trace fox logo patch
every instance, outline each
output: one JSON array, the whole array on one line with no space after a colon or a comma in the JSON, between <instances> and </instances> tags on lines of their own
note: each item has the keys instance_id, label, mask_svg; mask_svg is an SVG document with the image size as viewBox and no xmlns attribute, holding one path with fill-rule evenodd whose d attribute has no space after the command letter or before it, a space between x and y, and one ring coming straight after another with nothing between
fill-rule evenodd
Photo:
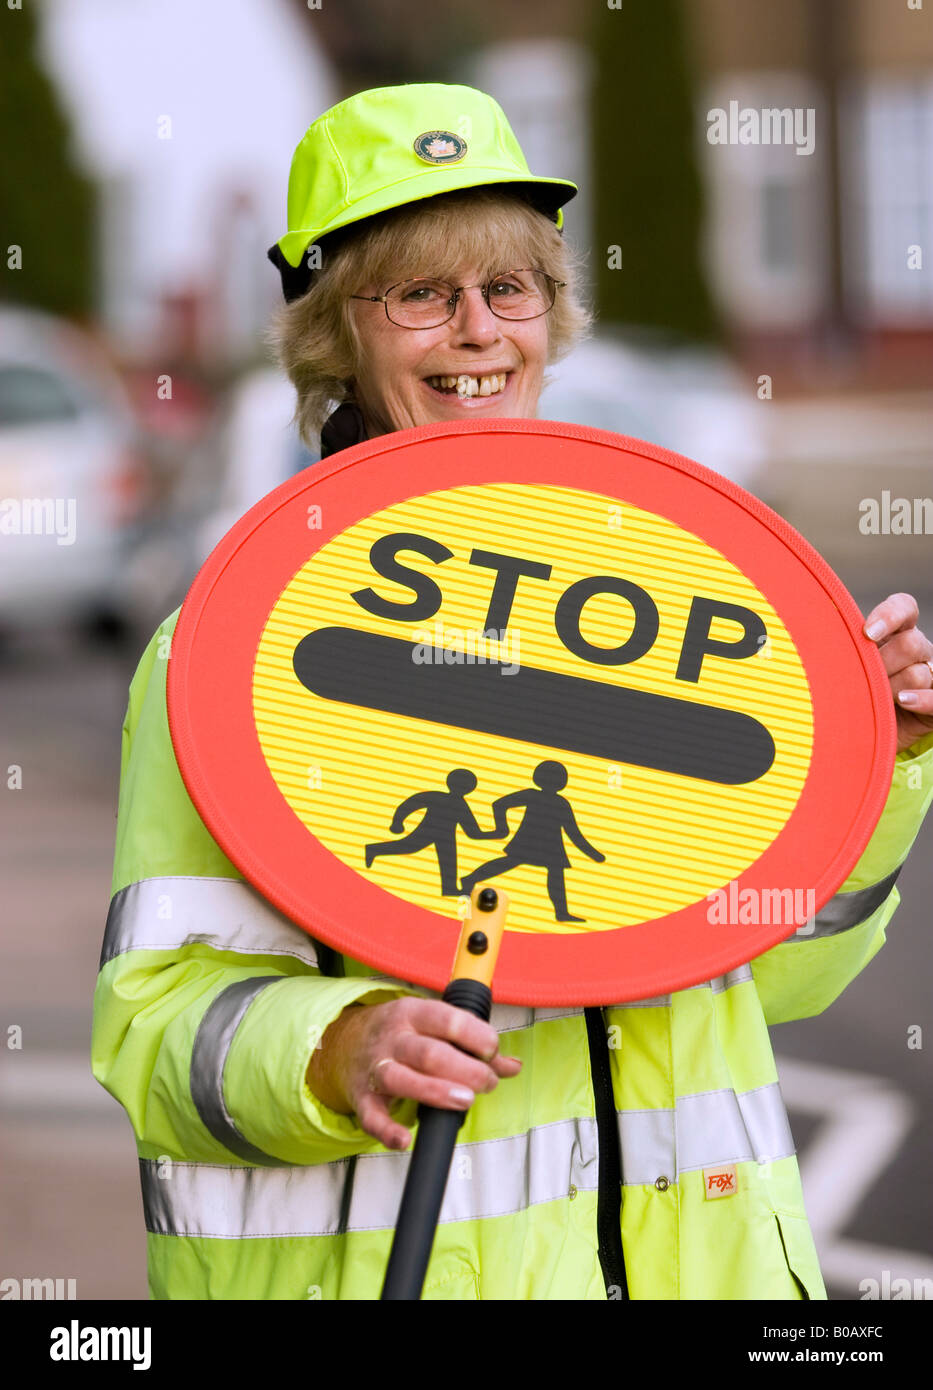
<instances>
[{"instance_id":1,"label":"fox logo patch","mask_svg":"<svg viewBox=\"0 0 933 1390\"><path fill-rule=\"evenodd\" d=\"M719 1198L734 1195L737 1190L737 1174L734 1164L703 1170L704 1194L707 1199Z\"/></svg>"}]
</instances>

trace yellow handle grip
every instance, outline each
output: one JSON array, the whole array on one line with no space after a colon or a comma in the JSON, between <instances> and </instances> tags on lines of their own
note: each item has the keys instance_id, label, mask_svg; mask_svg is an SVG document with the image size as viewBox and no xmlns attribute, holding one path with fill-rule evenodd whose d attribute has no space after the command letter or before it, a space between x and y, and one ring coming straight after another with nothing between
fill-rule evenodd
<instances>
[{"instance_id":1,"label":"yellow handle grip","mask_svg":"<svg viewBox=\"0 0 933 1390\"><path fill-rule=\"evenodd\" d=\"M470 979L484 984L491 989L493 975L504 931L510 897L503 891L490 884L478 883L473 887L470 897L470 911L464 920L451 974L451 980Z\"/></svg>"}]
</instances>

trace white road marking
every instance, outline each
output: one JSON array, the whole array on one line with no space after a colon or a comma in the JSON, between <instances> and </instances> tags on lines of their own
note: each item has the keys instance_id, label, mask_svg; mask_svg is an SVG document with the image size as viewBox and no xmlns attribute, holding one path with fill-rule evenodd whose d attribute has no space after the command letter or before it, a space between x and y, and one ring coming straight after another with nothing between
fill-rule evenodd
<instances>
[{"instance_id":1,"label":"white road marking","mask_svg":"<svg viewBox=\"0 0 933 1390\"><path fill-rule=\"evenodd\" d=\"M873 1185L898 1154L914 1123L916 1111L911 1099L884 1078L782 1057L776 1058L781 1088L788 1111L816 1116L823 1121L814 1137L798 1156L806 1206L825 1280L859 1298L859 1284L870 1277L880 1281L882 1270L888 1270L892 1279L933 1279L933 1259L920 1253L847 1239L841 1234Z\"/></svg>"}]
</instances>

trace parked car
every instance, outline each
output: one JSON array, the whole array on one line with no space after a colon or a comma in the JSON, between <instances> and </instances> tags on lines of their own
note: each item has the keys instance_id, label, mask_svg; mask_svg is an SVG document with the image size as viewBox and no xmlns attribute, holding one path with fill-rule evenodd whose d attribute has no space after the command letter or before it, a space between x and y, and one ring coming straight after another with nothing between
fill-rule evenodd
<instances>
[{"instance_id":1,"label":"parked car","mask_svg":"<svg viewBox=\"0 0 933 1390\"><path fill-rule=\"evenodd\" d=\"M148 473L138 449L132 412L118 377L89 335L65 321L31 310L4 307L0 309L0 623L7 630L26 631L49 624L82 622L103 625L122 622L124 611L120 582L123 539L146 503Z\"/></svg>"},{"instance_id":2,"label":"parked car","mask_svg":"<svg viewBox=\"0 0 933 1390\"><path fill-rule=\"evenodd\" d=\"M123 565L122 585L137 644L146 640L157 624L182 602L201 565L236 520L266 494L296 472L318 460L319 455L304 448L291 421L295 400L294 389L286 377L270 368L259 368L242 376L217 405L215 429L188 455L175 492L156 509L149 512L132 534Z\"/></svg>"},{"instance_id":3,"label":"parked car","mask_svg":"<svg viewBox=\"0 0 933 1390\"><path fill-rule=\"evenodd\" d=\"M222 462L222 485L216 507L205 519L198 533L198 548L202 562L234 522L270 491L296 473L320 460L320 452L306 449L291 421L295 403L295 389L284 375L270 368L256 370L241 379L232 393L224 417L219 443Z\"/></svg>"},{"instance_id":4,"label":"parked car","mask_svg":"<svg viewBox=\"0 0 933 1390\"><path fill-rule=\"evenodd\" d=\"M605 330L579 345L568 357L548 369L538 411L540 418L578 423L631 436L685 456L725 476L767 501L766 454L761 412L768 406L757 398L756 383L743 380L730 360L712 349L675 347L652 340L636 340Z\"/></svg>"}]
</instances>

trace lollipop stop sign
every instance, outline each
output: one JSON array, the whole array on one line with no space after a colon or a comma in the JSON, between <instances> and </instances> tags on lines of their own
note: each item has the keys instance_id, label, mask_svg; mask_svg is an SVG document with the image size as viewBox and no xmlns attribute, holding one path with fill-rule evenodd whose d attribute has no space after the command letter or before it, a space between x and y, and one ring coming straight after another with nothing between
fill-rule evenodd
<instances>
[{"instance_id":1,"label":"lollipop stop sign","mask_svg":"<svg viewBox=\"0 0 933 1390\"><path fill-rule=\"evenodd\" d=\"M894 754L893 719L885 670L842 583L799 535L749 494L688 459L603 431L535 419L423 426L357 446L288 480L237 523L204 565L179 615L169 672L169 720L179 768L206 827L245 876L293 921L337 949L399 978L442 989L458 934L457 916L475 883L502 880L512 905L496 975L496 998L517 1004L603 1004L647 997L713 978L813 925L813 916L852 871L884 806Z\"/></svg>"}]
</instances>

